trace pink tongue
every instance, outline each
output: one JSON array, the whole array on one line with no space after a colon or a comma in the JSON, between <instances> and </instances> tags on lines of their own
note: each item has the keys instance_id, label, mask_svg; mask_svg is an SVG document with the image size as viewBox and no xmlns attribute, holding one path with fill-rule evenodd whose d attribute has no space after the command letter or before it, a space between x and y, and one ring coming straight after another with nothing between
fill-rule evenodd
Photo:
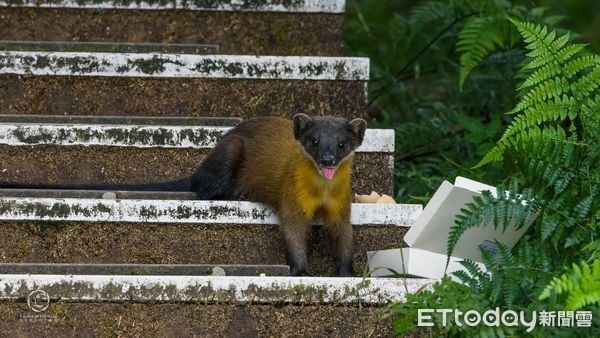
<instances>
[{"instance_id":1,"label":"pink tongue","mask_svg":"<svg viewBox=\"0 0 600 338\"><path fill-rule=\"evenodd\" d=\"M333 178L335 171L335 169L333 168L323 168L323 173L325 177L327 180L331 180Z\"/></svg>"}]
</instances>

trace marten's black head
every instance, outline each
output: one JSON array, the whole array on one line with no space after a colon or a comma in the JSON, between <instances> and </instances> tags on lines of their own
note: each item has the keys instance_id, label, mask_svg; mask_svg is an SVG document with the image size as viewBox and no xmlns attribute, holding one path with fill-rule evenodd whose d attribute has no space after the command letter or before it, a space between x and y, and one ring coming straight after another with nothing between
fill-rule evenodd
<instances>
[{"instance_id":1,"label":"marten's black head","mask_svg":"<svg viewBox=\"0 0 600 338\"><path fill-rule=\"evenodd\" d=\"M297 114L293 116L294 133L295 137L304 150L312 159L320 170L320 172L326 179L331 180L338 165L347 158L362 144L367 124L365 120L359 118L349 121L346 119L327 116L321 117L310 117L304 114Z\"/></svg>"}]
</instances>

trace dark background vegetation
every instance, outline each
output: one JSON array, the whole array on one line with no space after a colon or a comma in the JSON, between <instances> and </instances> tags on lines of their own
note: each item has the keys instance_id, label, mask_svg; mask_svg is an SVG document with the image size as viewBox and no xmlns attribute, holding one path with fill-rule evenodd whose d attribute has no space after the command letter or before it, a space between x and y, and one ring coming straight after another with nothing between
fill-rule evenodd
<instances>
[{"instance_id":1,"label":"dark background vegetation","mask_svg":"<svg viewBox=\"0 0 600 338\"><path fill-rule=\"evenodd\" d=\"M345 45L347 55L369 57L371 61L370 107L371 126L396 129L395 199L399 202L421 202L428 199L443 180L453 181L455 176L461 175L493 185L502 183L503 169L499 164L489 165L477 170L471 169L492 147L502 134L511 118L506 113L514 107L516 101L517 71L524 58L524 50L517 40L507 40L482 60L481 64L474 68L465 81L462 91L459 86L460 54L456 47L459 32L469 15L481 15L480 10L488 3L523 7L522 20L545 23L555 28L569 30L576 41L589 43L587 49L592 52L600 51L600 1L591 0L481 1L437 1L449 6L452 11L435 5L433 1L399 0L348 0L346 4ZM514 13L495 13L501 18Z\"/></svg>"},{"instance_id":2,"label":"dark background vegetation","mask_svg":"<svg viewBox=\"0 0 600 338\"><path fill-rule=\"evenodd\" d=\"M512 249L497 241L497 252L482 251L483 269L467 259L460 262L465 270L452 273L461 283L445 278L433 284L433 291L423 290L407 296L407 302L390 305L394 334L420 336L481 336L490 337L523 336L552 337L597 336L600 325L600 88L599 23L600 1L516 0L387 1L381 0L348 0L345 36L347 55L370 57L371 63L370 104L371 126L393 128L396 132L395 197L398 202L425 203L443 180L453 181L457 174L497 186L497 197L485 192L463 208L453 221L447 242L447 255L451 257L463 233L475 227L517 228L531 224L526 233ZM540 327L530 334L517 326L491 328L484 325L468 328L454 323L444 326L441 316L434 316L435 327L417 327L417 309L436 308L484 311L497 308L522 312L527 316L536 311L586 310L594 314L590 328Z\"/></svg>"}]
</instances>

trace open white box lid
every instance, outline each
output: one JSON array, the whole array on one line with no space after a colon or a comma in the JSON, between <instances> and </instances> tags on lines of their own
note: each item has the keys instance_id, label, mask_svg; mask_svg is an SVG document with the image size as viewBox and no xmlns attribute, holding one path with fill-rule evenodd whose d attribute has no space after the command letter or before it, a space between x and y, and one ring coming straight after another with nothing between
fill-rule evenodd
<instances>
[{"instance_id":1,"label":"open white box lid","mask_svg":"<svg viewBox=\"0 0 600 338\"><path fill-rule=\"evenodd\" d=\"M455 179L455 184L444 181L405 236L404 241L411 247L446 255L447 251L447 240L451 229L455 224L455 218L467 204L473 202L473 197L480 195L484 191L490 191L493 196L497 196L496 188L460 176ZM495 251L495 240L505 244L511 249L527 230L528 225L517 230L513 224L509 225L505 231L499 226L496 230L492 224L468 229L460 238L453 252L453 257L481 262L481 256L480 245Z\"/></svg>"},{"instance_id":2,"label":"open white box lid","mask_svg":"<svg viewBox=\"0 0 600 338\"><path fill-rule=\"evenodd\" d=\"M371 276L382 276L392 274L389 270L380 268L389 268L401 273L431 278L440 278L444 273L447 257L447 240L451 229L455 224L455 218L467 204L473 202L473 196L481 195L481 191L490 191L493 196L497 196L496 188L462 177L457 177L454 185L447 181L443 182L415 222L405 236L404 240L410 248L385 250L368 252L369 266L371 270L376 269ZM492 224L468 229L460 238L451 257L448 272L459 269L458 262L462 259L468 259L478 262L482 261L480 247L484 246L493 252L497 250L495 240L505 244L511 249L527 230L530 224L517 230L514 224L509 225L504 232L501 227L496 229Z\"/></svg>"}]
</instances>

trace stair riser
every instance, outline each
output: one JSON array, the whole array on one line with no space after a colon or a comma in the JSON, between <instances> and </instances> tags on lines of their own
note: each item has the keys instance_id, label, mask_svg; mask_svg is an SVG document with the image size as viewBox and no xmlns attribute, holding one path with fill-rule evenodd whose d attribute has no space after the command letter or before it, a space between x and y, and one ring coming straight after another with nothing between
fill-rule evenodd
<instances>
[{"instance_id":1,"label":"stair riser","mask_svg":"<svg viewBox=\"0 0 600 338\"><path fill-rule=\"evenodd\" d=\"M85 52L140 53L165 53L188 54L218 54L219 49L217 45L199 44L171 44L149 43L133 43L111 42L96 42L62 41L22 41L0 40L0 50L5 51L32 51L55 52Z\"/></svg>"},{"instance_id":2,"label":"stair riser","mask_svg":"<svg viewBox=\"0 0 600 338\"><path fill-rule=\"evenodd\" d=\"M62 275L120 275L185 276L258 276L262 275L267 276L290 276L289 266L285 265L255 265L191 264L120 264L108 263L100 264L78 263L0 263L0 274L29 274Z\"/></svg>"},{"instance_id":3,"label":"stair riser","mask_svg":"<svg viewBox=\"0 0 600 338\"><path fill-rule=\"evenodd\" d=\"M41 5L55 8L22 8L22 1L15 1L16 7L0 8L3 23L0 27L0 36L7 40L56 40L136 42L191 43L205 43L219 45L221 53L228 54L295 55L341 55L343 51L343 1L321 2L329 6L299 6L295 7L260 5L245 9L235 6L224 6L208 8L197 2L187 2L185 8L182 3L176 7L193 10L173 10L173 2L165 2L154 6L154 10L143 10L150 7L132 2L124 6L115 6L107 2L103 4L97 1L88 3L89 7L81 6L81 1L73 1L65 7L65 3L45 4ZM113 9L130 6L135 9ZM225 3L212 1L208 5ZM0 2L1 7L6 2Z\"/></svg>"},{"instance_id":4,"label":"stair riser","mask_svg":"<svg viewBox=\"0 0 600 338\"><path fill-rule=\"evenodd\" d=\"M227 116L248 118L258 116L272 115L290 117L297 113L306 113L312 115L336 115L351 118L365 116L365 82L359 81L350 82L338 81L237 80L213 79L153 79L131 78L26 77L14 75L0 75L0 103L7 114L72 115L203 116Z\"/></svg>"},{"instance_id":5,"label":"stair riser","mask_svg":"<svg viewBox=\"0 0 600 338\"><path fill-rule=\"evenodd\" d=\"M167 181L190 176L203 161L211 149L173 148L144 148L105 146L56 146L48 145L26 146L16 146L0 145L0 182L46 184L119 183L145 183ZM372 190L388 194L393 193L393 155L388 153L369 153L355 153L352 183L353 191L360 194L369 194Z\"/></svg>"},{"instance_id":6,"label":"stair riser","mask_svg":"<svg viewBox=\"0 0 600 338\"><path fill-rule=\"evenodd\" d=\"M1 221L0 226L0 237L4 238L2 250L2 262L19 263L35 262L54 263L131 263L174 264L285 264L284 247L277 225L248 225L224 224L202 225L180 224L115 223L50 222L28 221L15 222ZM397 247L403 243L403 237L407 228L395 226L354 226L354 263L357 271L364 271L366 262L366 252L386 248ZM335 271L324 232L321 227L315 225L309 244L309 268L315 275L335 275Z\"/></svg>"},{"instance_id":7,"label":"stair riser","mask_svg":"<svg viewBox=\"0 0 600 338\"><path fill-rule=\"evenodd\" d=\"M382 310L374 307L322 306L276 306L255 304L250 306L191 304L82 303L60 302L54 303L41 315L57 316L55 322L27 322L21 319L37 315L24 302L2 301L0 305L0 320L4 325L3 331L7 336L102 337L113 335L136 337L163 337L174 336L187 337L191 336L206 337L222 336L227 337L253 337L257 336L274 337L302 336L320 337L341 336L339 337L391 336L391 321L377 318ZM319 322L325 325L314 325Z\"/></svg>"}]
</instances>

